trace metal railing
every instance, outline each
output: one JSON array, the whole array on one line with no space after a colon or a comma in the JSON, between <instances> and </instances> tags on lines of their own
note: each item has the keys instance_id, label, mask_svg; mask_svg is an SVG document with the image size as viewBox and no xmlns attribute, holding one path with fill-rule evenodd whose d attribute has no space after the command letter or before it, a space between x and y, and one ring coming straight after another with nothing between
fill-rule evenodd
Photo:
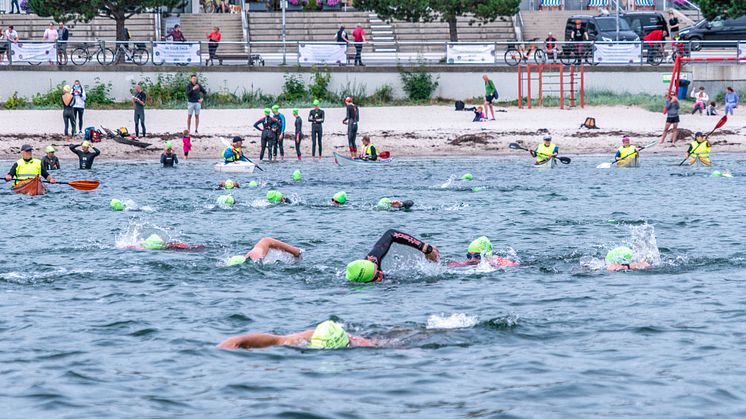
<instances>
[{"instance_id":1,"label":"metal railing","mask_svg":"<svg viewBox=\"0 0 746 419\"><path fill-rule=\"evenodd\" d=\"M545 42L507 42L387 41L359 43L363 45L362 59L368 65L388 66L406 64L501 65L512 66L529 63L538 64L555 62L570 63L581 61L591 65L659 65L672 62L677 55L713 61L717 58L739 64L746 59L746 42L690 40L686 41L586 42L555 42L556 50L547 51ZM207 41L183 42L139 41L120 42L97 40L93 42L72 41L51 43L28 41L13 43L6 41L0 43L1 57L0 64L16 66L45 64L69 66L96 65L133 65L138 66L167 64L185 66L203 66L209 60L220 65L260 65L281 66L284 58L290 65L350 65L355 58L354 42L348 46L325 42L286 41L221 42L216 45ZM373 51L373 46L394 49L390 52ZM329 61L320 60L324 53L333 58Z\"/></svg>"}]
</instances>

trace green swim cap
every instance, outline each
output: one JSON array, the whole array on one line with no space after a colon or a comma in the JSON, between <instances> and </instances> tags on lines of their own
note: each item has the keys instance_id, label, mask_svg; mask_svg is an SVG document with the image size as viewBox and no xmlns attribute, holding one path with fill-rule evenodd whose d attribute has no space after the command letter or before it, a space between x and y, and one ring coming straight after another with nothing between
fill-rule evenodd
<instances>
[{"instance_id":1,"label":"green swim cap","mask_svg":"<svg viewBox=\"0 0 746 419\"><path fill-rule=\"evenodd\" d=\"M46 153L54 153L55 151L54 147L50 145L51 146L47 146L45 150Z\"/></svg>"},{"instance_id":2,"label":"green swim cap","mask_svg":"<svg viewBox=\"0 0 746 419\"><path fill-rule=\"evenodd\" d=\"M160 236L156 234L151 234L142 244L145 249L152 250L160 250L164 248L166 244L164 240Z\"/></svg>"},{"instance_id":3,"label":"green swim cap","mask_svg":"<svg viewBox=\"0 0 746 419\"><path fill-rule=\"evenodd\" d=\"M712 172L711 176L716 177L721 177L724 175L721 172L716 170Z\"/></svg>"},{"instance_id":4,"label":"green swim cap","mask_svg":"<svg viewBox=\"0 0 746 419\"><path fill-rule=\"evenodd\" d=\"M293 172L292 177L292 179L295 181L300 181L302 178L301 170L297 169Z\"/></svg>"},{"instance_id":5,"label":"green swim cap","mask_svg":"<svg viewBox=\"0 0 746 419\"><path fill-rule=\"evenodd\" d=\"M271 107L271 110L275 112L279 111L280 108L278 104L277 106L276 104Z\"/></svg>"},{"instance_id":6,"label":"green swim cap","mask_svg":"<svg viewBox=\"0 0 746 419\"><path fill-rule=\"evenodd\" d=\"M473 180L473 175L471 173L467 173L462 176L462 180Z\"/></svg>"},{"instance_id":7,"label":"green swim cap","mask_svg":"<svg viewBox=\"0 0 746 419\"><path fill-rule=\"evenodd\" d=\"M166 142L164 145L166 149L172 149L173 147L173 146L172 142L168 141L170 142Z\"/></svg>"},{"instance_id":8,"label":"green swim cap","mask_svg":"<svg viewBox=\"0 0 746 419\"><path fill-rule=\"evenodd\" d=\"M265 115L269 115L271 113L271 109L269 108L264 108L263 112L264 112Z\"/></svg>"},{"instance_id":9,"label":"green swim cap","mask_svg":"<svg viewBox=\"0 0 746 419\"><path fill-rule=\"evenodd\" d=\"M313 102L314 107L315 106L319 106L320 105L320 101L317 99L316 98Z\"/></svg>"},{"instance_id":10,"label":"green swim cap","mask_svg":"<svg viewBox=\"0 0 746 419\"><path fill-rule=\"evenodd\" d=\"M240 255L238 255L230 257L227 263L228 266L233 266L240 265L246 262L246 258L245 257Z\"/></svg>"},{"instance_id":11,"label":"green swim cap","mask_svg":"<svg viewBox=\"0 0 746 419\"><path fill-rule=\"evenodd\" d=\"M493 254L493 249L491 241L485 236L480 236L469 244L468 249L468 253L482 254L486 257L491 257Z\"/></svg>"},{"instance_id":12,"label":"green swim cap","mask_svg":"<svg viewBox=\"0 0 746 419\"><path fill-rule=\"evenodd\" d=\"M634 254L632 250L627 247L621 246L613 249L608 252L605 258L605 261L610 264L630 264L633 260Z\"/></svg>"},{"instance_id":13,"label":"green swim cap","mask_svg":"<svg viewBox=\"0 0 746 419\"><path fill-rule=\"evenodd\" d=\"M379 209L390 209L391 207L391 199L387 198L381 198L378 202L376 206Z\"/></svg>"},{"instance_id":14,"label":"green swim cap","mask_svg":"<svg viewBox=\"0 0 746 419\"><path fill-rule=\"evenodd\" d=\"M354 282L371 282L374 277L376 268L374 263L368 260L356 260L349 263L346 267L346 280Z\"/></svg>"},{"instance_id":15,"label":"green swim cap","mask_svg":"<svg viewBox=\"0 0 746 419\"><path fill-rule=\"evenodd\" d=\"M294 115L298 115L299 113L299 109L297 108L293 108L292 112Z\"/></svg>"},{"instance_id":16,"label":"green swim cap","mask_svg":"<svg viewBox=\"0 0 746 419\"><path fill-rule=\"evenodd\" d=\"M116 211L122 211L126 208L125 207L122 201L118 199L115 198L110 201L110 208Z\"/></svg>"},{"instance_id":17,"label":"green swim cap","mask_svg":"<svg viewBox=\"0 0 746 419\"><path fill-rule=\"evenodd\" d=\"M258 187L258 183L257 182L252 180L248 185L250 188L254 188Z\"/></svg>"},{"instance_id":18,"label":"green swim cap","mask_svg":"<svg viewBox=\"0 0 746 419\"><path fill-rule=\"evenodd\" d=\"M230 179L228 179L224 181L223 186L225 190L233 189L235 186L234 182Z\"/></svg>"},{"instance_id":19,"label":"green swim cap","mask_svg":"<svg viewBox=\"0 0 746 419\"><path fill-rule=\"evenodd\" d=\"M229 206L235 204L235 200L233 196L229 195L222 195L217 198L217 203L221 205L225 205Z\"/></svg>"},{"instance_id":20,"label":"green swim cap","mask_svg":"<svg viewBox=\"0 0 746 419\"><path fill-rule=\"evenodd\" d=\"M275 190L271 190L267 192L266 197L267 201L274 204L281 203L283 199L283 194L280 192Z\"/></svg>"},{"instance_id":21,"label":"green swim cap","mask_svg":"<svg viewBox=\"0 0 746 419\"><path fill-rule=\"evenodd\" d=\"M343 328L335 322L331 320L327 320L327 321L320 323L316 328L307 347L314 349L338 349L348 347L350 342L347 334Z\"/></svg>"},{"instance_id":22,"label":"green swim cap","mask_svg":"<svg viewBox=\"0 0 746 419\"><path fill-rule=\"evenodd\" d=\"M483 187L472 187L471 190L473 192L478 192L483 190L485 188Z\"/></svg>"},{"instance_id":23,"label":"green swim cap","mask_svg":"<svg viewBox=\"0 0 746 419\"><path fill-rule=\"evenodd\" d=\"M86 141L88 140L82 142L81 147L91 147L91 145L90 141Z\"/></svg>"},{"instance_id":24,"label":"green swim cap","mask_svg":"<svg viewBox=\"0 0 746 419\"><path fill-rule=\"evenodd\" d=\"M340 204L345 204L347 201L347 195L345 191L341 191L336 193L335 193L332 199L337 203Z\"/></svg>"}]
</instances>

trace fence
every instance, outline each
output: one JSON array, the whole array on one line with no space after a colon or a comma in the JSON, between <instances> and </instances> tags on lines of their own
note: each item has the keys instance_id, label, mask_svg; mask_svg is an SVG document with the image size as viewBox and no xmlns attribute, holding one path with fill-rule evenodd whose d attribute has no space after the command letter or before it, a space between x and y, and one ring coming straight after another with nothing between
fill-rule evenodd
<instances>
[{"instance_id":1,"label":"fence","mask_svg":"<svg viewBox=\"0 0 746 419\"><path fill-rule=\"evenodd\" d=\"M403 64L494 65L516 66L520 64L576 64L582 62L593 66L610 64L631 66L672 64L677 56L699 58L718 57L739 65L746 57L746 42L734 41L690 41L632 42L555 42L557 48L547 50L545 43L497 42L404 42L394 41L361 43L356 46L325 42L277 41L233 42L174 42L140 41L119 42L109 41L85 42L76 41L49 43L28 41L0 43L0 60L14 66L31 64L80 65L94 64L105 65L198 65L281 65L284 61L301 65L347 65L353 62L357 46L362 46L362 59L369 65L389 66ZM374 52L372 46L392 48L393 52Z\"/></svg>"}]
</instances>

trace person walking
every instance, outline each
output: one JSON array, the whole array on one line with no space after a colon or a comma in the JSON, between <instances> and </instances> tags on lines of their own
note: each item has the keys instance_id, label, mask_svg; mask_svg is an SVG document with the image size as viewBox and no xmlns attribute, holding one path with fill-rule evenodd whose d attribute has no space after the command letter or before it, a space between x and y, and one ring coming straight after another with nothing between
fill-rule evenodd
<instances>
[{"instance_id":1,"label":"person walking","mask_svg":"<svg viewBox=\"0 0 746 419\"><path fill-rule=\"evenodd\" d=\"M361 25L358 24L354 30L352 34L354 43L355 51L356 49L354 65L357 66L364 66L364 65L361 59L361 55L364 43L366 42L365 32Z\"/></svg>"},{"instance_id":2,"label":"person walking","mask_svg":"<svg viewBox=\"0 0 746 419\"><path fill-rule=\"evenodd\" d=\"M302 119L299 115L299 108L293 108L292 113L295 118L294 124L295 128L295 133L294 137L295 143L295 147L298 160L302 160L300 145L301 141L304 136L302 132Z\"/></svg>"},{"instance_id":3,"label":"person walking","mask_svg":"<svg viewBox=\"0 0 746 419\"><path fill-rule=\"evenodd\" d=\"M340 44L341 45L345 45L349 44L349 40L344 26L340 26L340 29L337 31L336 36L336 42Z\"/></svg>"},{"instance_id":4,"label":"person walking","mask_svg":"<svg viewBox=\"0 0 746 419\"><path fill-rule=\"evenodd\" d=\"M71 86L65 85L63 88L63 94L61 98L63 106L63 117L65 129L63 134L68 138L70 137L68 128L71 127L72 131L72 136L75 136L76 132L76 123L73 105L74 101L74 98L71 92Z\"/></svg>"},{"instance_id":5,"label":"person walking","mask_svg":"<svg viewBox=\"0 0 746 419\"><path fill-rule=\"evenodd\" d=\"M192 74L190 82L187 85L186 91L188 100L188 106L187 129L191 131L191 125L192 115L194 115L195 123L195 134L198 134L199 120L199 116L202 104L206 93L198 83L196 74Z\"/></svg>"},{"instance_id":6,"label":"person walking","mask_svg":"<svg viewBox=\"0 0 746 419\"><path fill-rule=\"evenodd\" d=\"M207 35L208 43L208 47L209 57L205 65L210 65L214 66L214 61L216 56L216 52L219 46L219 42L221 41L222 37L219 27L214 27L212 32Z\"/></svg>"},{"instance_id":7,"label":"person walking","mask_svg":"<svg viewBox=\"0 0 746 419\"><path fill-rule=\"evenodd\" d=\"M484 105L485 117L491 114L491 119L495 121L495 117L494 108L492 102L497 99L497 91L493 81L489 79L488 75L484 74L482 78L483 78L485 89L485 100Z\"/></svg>"},{"instance_id":8,"label":"person walking","mask_svg":"<svg viewBox=\"0 0 746 419\"><path fill-rule=\"evenodd\" d=\"M322 146L323 124L325 117L324 111L320 107L320 101L317 99L313 101L314 108L309 113L308 120L311 124L312 154L312 157L316 157L316 148L318 144L319 158L322 158Z\"/></svg>"},{"instance_id":9,"label":"person walking","mask_svg":"<svg viewBox=\"0 0 746 419\"><path fill-rule=\"evenodd\" d=\"M140 138L139 129L141 126L142 130L142 136L146 136L145 115L146 93L144 92L139 84L136 84L134 88L135 93L132 99L134 106L134 108L135 135Z\"/></svg>"},{"instance_id":10,"label":"person walking","mask_svg":"<svg viewBox=\"0 0 746 419\"><path fill-rule=\"evenodd\" d=\"M725 109L724 111L725 115L733 115L733 109L737 108L740 99L738 95L733 88L729 86L726 93L725 98Z\"/></svg>"},{"instance_id":11,"label":"person walking","mask_svg":"<svg viewBox=\"0 0 746 419\"><path fill-rule=\"evenodd\" d=\"M353 103L353 98L348 96L345 100L346 108L346 116L342 123L347 125L348 144L351 158L355 159L357 154L356 141L356 137L358 129L359 115L359 111L358 106Z\"/></svg>"},{"instance_id":12,"label":"person walking","mask_svg":"<svg viewBox=\"0 0 746 419\"><path fill-rule=\"evenodd\" d=\"M677 97L672 95L670 93L666 95L665 111L667 118L663 133L659 143L660 144L664 143L670 127L672 130L672 136L671 134L672 145L675 145L678 133L678 124L680 121L679 115L680 105Z\"/></svg>"},{"instance_id":13,"label":"person walking","mask_svg":"<svg viewBox=\"0 0 746 419\"><path fill-rule=\"evenodd\" d=\"M78 124L78 133L81 134L83 133L83 115L85 110L86 104L86 93L84 88L79 80L75 80L72 89L73 99L74 97L73 105L73 109L74 117Z\"/></svg>"}]
</instances>

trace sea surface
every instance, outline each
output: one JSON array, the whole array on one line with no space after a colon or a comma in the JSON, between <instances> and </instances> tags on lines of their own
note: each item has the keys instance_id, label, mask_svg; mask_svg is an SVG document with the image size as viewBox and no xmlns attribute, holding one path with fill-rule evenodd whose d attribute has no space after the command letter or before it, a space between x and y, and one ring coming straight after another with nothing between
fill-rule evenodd
<instances>
[{"instance_id":1,"label":"sea surface","mask_svg":"<svg viewBox=\"0 0 746 419\"><path fill-rule=\"evenodd\" d=\"M96 162L92 171L78 171L68 160L56 175L60 180L99 179L103 185L92 193L54 184L46 196L28 197L11 194L6 183L0 194L0 249L0 417L108 418L213 417L355 418L558 417L746 417L746 351L745 156L719 155L714 170L732 169L733 178L708 176L713 169L677 168L678 158L643 158L641 169L596 169L608 156L585 156L552 170L534 169L527 158L465 159L401 159L388 166L339 168L330 160L262 164L266 171L232 177L245 186L232 192L237 202L233 207L217 206L215 184L227 176L214 172L209 161L185 161L176 169L161 169L156 162ZM250 332L291 333L311 328L326 319L336 319L352 334L378 339L382 347L323 351L289 347L228 351L215 348L226 337ZM385 282L367 285L349 284L343 275L346 262L363 257L387 229L399 229L440 247L441 264L426 263L420 253L395 245L384 262ZM482 234L491 238L497 254L521 261L519 268L447 267L448 260L463 260L469 242ZM265 235L302 247L302 261L273 252L264 263L228 267L225 260L248 250ZM608 273L604 268L603 255L624 244L655 264L649 271ZM131 248L154 232L176 241L207 246L202 251L144 251ZM378 211L373 206L383 197L415 200L413 211ZM294 203L274 207L262 199L270 188L284 192ZM350 203L340 208L329 205L332 194L346 190ZM127 211L115 212L108 207L112 197L126 201ZM291 181L294 169L302 170L303 181ZM246 187L252 178L261 184L256 189ZM460 180L469 171L475 180Z\"/></svg>"}]
</instances>

